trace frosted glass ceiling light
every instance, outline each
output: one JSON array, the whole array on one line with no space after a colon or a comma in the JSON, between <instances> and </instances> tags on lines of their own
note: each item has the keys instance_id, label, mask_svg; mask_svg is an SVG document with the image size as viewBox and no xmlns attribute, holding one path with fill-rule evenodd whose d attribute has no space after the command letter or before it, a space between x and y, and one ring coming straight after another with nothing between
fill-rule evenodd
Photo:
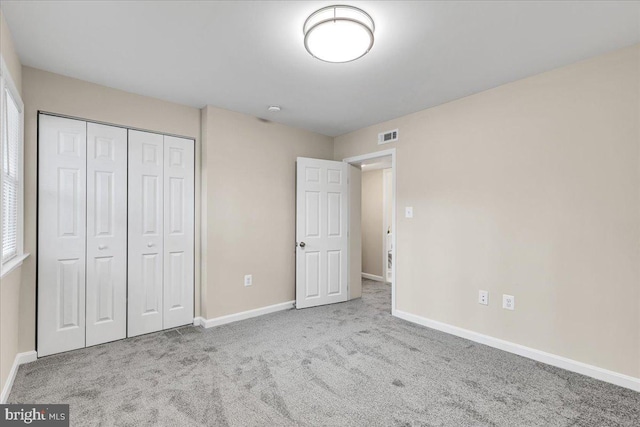
<instances>
[{"instance_id":1,"label":"frosted glass ceiling light","mask_svg":"<svg viewBox=\"0 0 640 427\"><path fill-rule=\"evenodd\" d=\"M356 7L344 5L335 5L320 9L309 16L305 22L303 28L305 49L314 57L323 61L335 63L349 62L364 56L373 47L375 26L373 19L364 11Z\"/></svg>"}]
</instances>

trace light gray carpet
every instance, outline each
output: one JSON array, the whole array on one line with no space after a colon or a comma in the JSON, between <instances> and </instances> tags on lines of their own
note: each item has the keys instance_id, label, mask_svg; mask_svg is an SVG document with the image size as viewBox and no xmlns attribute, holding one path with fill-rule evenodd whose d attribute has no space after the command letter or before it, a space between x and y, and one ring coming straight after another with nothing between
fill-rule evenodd
<instances>
[{"instance_id":1,"label":"light gray carpet","mask_svg":"<svg viewBox=\"0 0 640 427\"><path fill-rule=\"evenodd\" d=\"M20 367L9 401L13 403L70 403L72 425L251 426L325 425L330 426L571 426L640 426L640 394L390 317L390 286L366 281L362 299L319 308L286 311L207 330L192 327L157 333L49 357Z\"/></svg>"}]
</instances>

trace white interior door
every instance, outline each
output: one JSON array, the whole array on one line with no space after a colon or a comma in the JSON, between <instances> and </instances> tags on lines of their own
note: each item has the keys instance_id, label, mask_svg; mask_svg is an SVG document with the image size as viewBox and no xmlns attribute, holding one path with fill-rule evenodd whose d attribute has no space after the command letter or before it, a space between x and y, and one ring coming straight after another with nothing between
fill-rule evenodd
<instances>
[{"instance_id":1,"label":"white interior door","mask_svg":"<svg viewBox=\"0 0 640 427\"><path fill-rule=\"evenodd\" d=\"M164 257L163 312L164 320L163 325L165 329L193 323L194 313L194 141L187 139L168 136L164 136Z\"/></svg>"},{"instance_id":2,"label":"white interior door","mask_svg":"<svg viewBox=\"0 0 640 427\"><path fill-rule=\"evenodd\" d=\"M163 175L164 161L163 136L159 134L129 130L128 239L128 336L134 336L161 330L163 326L163 236L164 232L163 219Z\"/></svg>"},{"instance_id":3,"label":"white interior door","mask_svg":"<svg viewBox=\"0 0 640 427\"><path fill-rule=\"evenodd\" d=\"M346 301L348 297L348 172L347 163L307 158L297 158L296 238L297 242L296 255L296 308L303 308Z\"/></svg>"},{"instance_id":4,"label":"white interior door","mask_svg":"<svg viewBox=\"0 0 640 427\"><path fill-rule=\"evenodd\" d=\"M127 272L127 130L123 128L92 123L87 123L87 204L86 327L86 345L89 346L124 338L126 338Z\"/></svg>"},{"instance_id":5,"label":"white interior door","mask_svg":"<svg viewBox=\"0 0 640 427\"><path fill-rule=\"evenodd\" d=\"M38 232L38 355L43 356L85 347L85 278L86 200L86 122L40 114L39 119L39 136L38 153L39 157Z\"/></svg>"}]
</instances>

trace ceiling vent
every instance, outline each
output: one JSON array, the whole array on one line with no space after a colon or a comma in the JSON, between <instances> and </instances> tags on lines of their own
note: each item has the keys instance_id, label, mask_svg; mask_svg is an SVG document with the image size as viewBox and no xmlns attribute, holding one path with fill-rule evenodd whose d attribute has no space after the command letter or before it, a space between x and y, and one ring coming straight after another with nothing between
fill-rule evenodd
<instances>
[{"instance_id":1,"label":"ceiling vent","mask_svg":"<svg viewBox=\"0 0 640 427\"><path fill-rule=\"evenodd\" d=\"M398 129L394 129L396 130L386 131L388 132L379 133L378 138L378 144L380 145L398 141Z\"/></svg>"}]
</instances>

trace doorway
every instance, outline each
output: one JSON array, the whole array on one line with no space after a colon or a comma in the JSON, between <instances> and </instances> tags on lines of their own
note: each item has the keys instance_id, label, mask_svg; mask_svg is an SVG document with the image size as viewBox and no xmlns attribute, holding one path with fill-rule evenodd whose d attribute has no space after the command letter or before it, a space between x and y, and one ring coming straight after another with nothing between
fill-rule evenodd
<instances>
[{"instance_id":1,"label":"doorway","mask_svg":"<svg viewBox=\"0 0 640 427\"><path fill-rule=\"evenodd\" d=\"M395 179L396 175L395 162L395 148L359 156L347 158L342 160L360 171L360 191L352 191L351 195L361 198L360 209L350 208L350 215L360 215L357 221L350 220L350 224L360 227L360 230L350 230L351 235L360 236L360 245L353 245L349 248L360 247L361 265L361 275L364 286L365 281L373 281L386 284L391 286L391 313L395 313L396 241L396 214Z\"/></svg>"},{"instance_id":2,"label":"doorway","mask_svg":"<svg viewBox=\"0 0 640 427\"><path fill-rule=\"evenodd\" d=\"M378 210L381 219L376 227L376 239L375 264L379 270L379 283L391 283L391 314L395 314L396 258L396 171L395 148L337 161L298 157L296 165L296 308L300 309L347 301L361 296L362 280L362 242L361 238L362 184L362 170L373 169L387 170L387 184L380 180L380 197L392 200L386 211L382 209L382 203Z\"/></svg>"}]
</instances>

